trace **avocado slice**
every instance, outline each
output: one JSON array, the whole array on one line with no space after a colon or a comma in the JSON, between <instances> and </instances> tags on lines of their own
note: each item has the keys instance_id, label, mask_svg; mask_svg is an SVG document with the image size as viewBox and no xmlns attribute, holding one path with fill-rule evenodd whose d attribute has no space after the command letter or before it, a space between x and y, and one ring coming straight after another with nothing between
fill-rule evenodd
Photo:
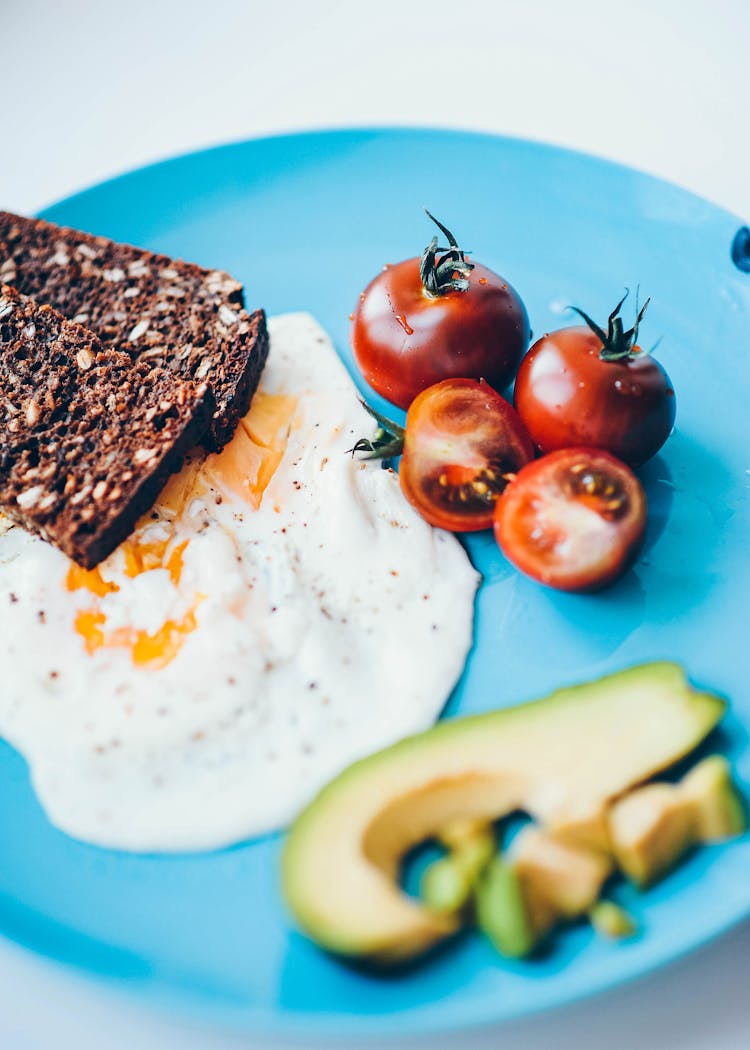
<instances>
[{"instance_id":1,"label":"avocado slice","mask_svg":"<svg viewBox=\"0 0 750 1050\"><path fill-rule=\"evenodd\" d=\"M459 929L460 917L430 909L401 891L398 882L401 857L413 846L436 835L455 819L491 821L521 809L552 830L558 825L599 832L608 801L690 753L719 721L726 705L718 697L691 689L678 665L653 662L588 683L559 690L542 700L485 714L447 721L355 763L327 785L294 822L285 846L282 863L282 888L291 911L301 926L322 946L341 955L387 964L411 958Z\"/></svg>"},{"instance_id":2,"label":"avocado slice","mask_svg":"<svg viewBox=\"0 0 750 1050\"><path fill-rule=\"evenodd\" d=\"M746 823L743 803L732 781L729 764L722 756L714 755L702 760L677 784L653 783L632 792L615 803L609 813L609 830L612 849L621 870L639 886L647 886L668 872L686 852L698 845L723 840L745 831Z\"/></svg>"}]
</instances>

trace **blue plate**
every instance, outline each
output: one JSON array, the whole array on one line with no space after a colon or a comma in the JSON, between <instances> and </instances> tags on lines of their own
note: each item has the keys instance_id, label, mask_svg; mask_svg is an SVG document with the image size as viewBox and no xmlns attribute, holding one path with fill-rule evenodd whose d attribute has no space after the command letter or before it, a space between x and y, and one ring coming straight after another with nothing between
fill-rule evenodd
<instances>
[{"instance_id":1,"label":"blue plate","mask_svg":"<svg viewBox=\"0 0 750 1050\"><path fill-rule=\"evenodd\" d=\"M344 130L252 141L182 157L113 180L47 209L46 218L229 270L246 283L250 304L263 304L270 313L310 309L332 334L341 356L351 366L347 318L359 292L382 264L418 253L433 233L420 207L427 203L487 265L506 275L523 295L536 333L573 321L563 307L572 302L603 318L628 284L653 296L643 340L664 336L658 352L678 391L678 427L661 454L641 471L651 505L648 538L641 558L629 574L604 594L585 597L550 593L510 569L488 535L471 538L468 551L486 579L478 600L476 647L447 711L448 716L524 701L561 685L652 658L684 662L694 680L730 696L732 709L714 745L728 752L746 786L750 780L750 671L747 612L750 589L750 277L730 257L738 219L684 191L629 169L559 149L491 136L432 130ZM6 746L0 752L0 825L4 834L0 870L0 929L15 939L149 998L250 1030L336 1034L420 1032L497 1021L572 1000L645 972L692 949L750 914L750 840L703 850L644 896L623 888L620 897L642 924L642 935L620 946L604 943L583 927L564 932L545 958L517 964L501 960L479 937L470 936L406 975L378 978L353 971L325 956L292 928L278 892L279 836L206 855L170 857L122 855L79 844L50 827L34 798L23 761Z\"/></svg>"}]
</instances>

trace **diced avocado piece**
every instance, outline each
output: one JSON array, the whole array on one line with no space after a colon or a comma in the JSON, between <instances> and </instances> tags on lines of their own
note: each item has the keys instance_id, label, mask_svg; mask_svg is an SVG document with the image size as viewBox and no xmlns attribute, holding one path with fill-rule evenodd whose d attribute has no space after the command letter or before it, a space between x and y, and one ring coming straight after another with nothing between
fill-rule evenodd
<instances>
[{"instance_id":1,"label":"diced avocado piece","mask_svg":"<svg viewBox=\"0 0 750 1050\"><path fill-rule=\"evenodd\" d=\"M455 856L449 854L431 864L425 871L420 882L420 896L426 906L437 912L447 914L456 914L464 908L471 897L473 882L471 875L457 860Z\"/></svg>"},{"instance_id":2,"label":"diced avocado piece","mask_svg":"<svg viewBox=\"0 0 750 1050\"><path fill-rule=\"evenodd\" d=\"M597 800L596 806L587 814L583 811L572 818L564 818L555 824L555 838L561 842L567 842L573 846L588 849L592 849L605 854L609 849L609 834L606 809L601 807Z\"/></svg>"},{"instance_id":3,"label":"diced avocado piece","mask_svg":"<svg viewBox=\"0 0 750 1050\"><path fill-rule=\"evenodd\" d=\"M586 684L562 689L537 702L446 722L355 763L324 788L293 824L283 852L282 875L285 898L298 923L321 945L336 953L386 964L413 957L457 930L460 918L432 910L404 893L398 883L401 857L414 845L437 836L441 829L460 818L490 823L520 809L551 829L587 821L597 827L610 800L667 767L695 748L721 718L725 705L718 697L691 689L680 667L664 662L636 667Z\"/></svg>"},{"instance_id":4,"label":"diced avocado piece","mask_svg":"<svg viewBox=\"0 0 750 1050\"><path fill-rule=\"evenodd\" d=\"M696 843L694 812L691 804L681 799L675 785L655 783L639 789L619 800L611 809L609 821L612 849L618 865L628 878L641 887L647 886L666 873L682 855Z\"/></svg>"},{"instance_id":5,"label":"diced avocado piece","mask_svg":"<svg viewBox=\"0 0 750 1050\"><path fill-rule=\"evenodd\" d=\"M443 828L438 837L441 842L450 848L449 854L431 864L425 871L420 884L420 896L428 907L443 913L455 913L461 911L468 903L472 894L472 889L481 871L493 856L496 850L496 842L493 829L485 823L474 821L460 821Z\"/></svg>"},{"instance_id":6,"label":"diced avocado piece","mask_svg":"<svg viewBox=\"0 0 750 1050\"><path fill-rule=\"evenodd\" d=\"M571 920L586 914L598 899L603 886L613 869L612 859L598 851L582 848L560 841L545 829L529 825L515 837L508 853L508 859L520 879L532 924L539 939L561 922Z\"/></svg>"},{"instance_id":7,"label":"diced avocado piece","mask_svg":"<svg viewBox=\"0 0 750 1050\"><path fill-rule=\"evenodd\" d=\"M731 769L727 759L720 755L712 755L699 763L681 780L680 791L682 798L691 801L693 805L698 839L702 843L710 843L724 840L743 833L747 827L747 823L744 803L732 780Z\"/></svg>"},{"instance_id":8,"label":"diced avocado piece","mask_svg":"<svg viewBox=\"0 0 750 1050\"><path fill-rule=\"evenodd\" d=\"M633 936L637 931L637 925L632 917L620 906L610 900L601 900L589 912L591 922L595 930L601 935L611 939L623 939Z\"/></svg>"},{"instance_id":9,"label":"diced avocado piece","mask_svg":"<svg viewBox=\"0 0 750 1050\"><path fill-rule=\"evenodd\" d=\"M489 863L479 877L475 889L475 914L478 927L486 935L501 954L511 958L522 958L530 954L538 940L525 902L521 880L516 871L500 857L496 856Z\"/></svg>"},{"instance_id":10,"label":"diced avocado piece","mask_svg":"<svg viewBox=\"0 0 750 1050\"><path fill-rule=\"evenodd\" d=\"M743 802L732 782L729 765L722 756L710 756L699 763L677 784L653 783L627 794L612 806L609 815L610 840L618 865L627 876L640 886L649 885L668 872L687 851L700 844L718 841L741 833L746 826Z\"/></svg>"}]
</instances>

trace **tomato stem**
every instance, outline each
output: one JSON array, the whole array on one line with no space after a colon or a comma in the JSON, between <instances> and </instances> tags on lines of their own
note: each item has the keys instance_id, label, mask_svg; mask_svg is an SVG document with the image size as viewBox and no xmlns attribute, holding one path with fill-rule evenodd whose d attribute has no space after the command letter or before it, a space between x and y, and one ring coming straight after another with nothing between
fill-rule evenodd
<instances>
[{"instance_id":1,"label":"tomato stem","mask_svg":"<svg viewBox=\"0 0 750 1050\"><path fill-rule=\"evenodd\" d=\"M420 276L425 293L431 297L438 297L455 291L464 292L469 288L469 275L474 265L466 260L464 251L460 249L454 235L425 208L425 212L448 240L449 247L438 247L438 237L434 236L423 252L420 267Z\"/></svg>"},{"instance_id":2,"label":"tomato stem","mask_svg":"<svg viewBox=\"0 0 750 1050\"><path fill-rule=\"evenodd\" d=\"M377 411L360 398L360 402L365 409L378 423L378 428L372 438L360 438L349 451L352 456L356 453L361 453L363 459L380 459L386 461L402 455L406 430Z\"/></svg>"},{"instance_id":3,"label":"tomato stem","mask_svg":"<svg viewBox=\"0 0 750 1050\"><path fill-rule=\"evenodd\" d=\"M606 332L597 324L582 310L574 306L568 307L581 317L601 342L602 346L599 355L600 359L604 361L620 361L636 354L636 345L640 326L650 301L649 297L639 309L638 302L638 289L636 289L636 318L632 328L625 332L620 311L630 292L627 288L625 294L618 303L610 314L608 320L608 327Z\"/></svg>"}]
</instances>

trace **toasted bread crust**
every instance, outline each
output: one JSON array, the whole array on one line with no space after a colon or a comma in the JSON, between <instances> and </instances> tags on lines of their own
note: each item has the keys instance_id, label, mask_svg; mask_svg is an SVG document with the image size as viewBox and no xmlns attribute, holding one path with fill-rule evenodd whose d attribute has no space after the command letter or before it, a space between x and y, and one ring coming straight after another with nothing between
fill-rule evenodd
<instances>
[{"instance_id":1,"label":"toasted bread crust","mask_svg":"<svg viewBox=\"0 0 750 1050\"><path fill-rule=\"evenodd\" d=\"M247 411L266 359L268 343L264 312L245 311L242 285L224 271L205 269L193 264L47 222L0 211L0 279L90 329L104 343L118 347L135 359L166 367L180 376L210 386L216 408L201 442L210 451L218 451L230 440L240 419Z\"/></svg>"}]
</instances>

